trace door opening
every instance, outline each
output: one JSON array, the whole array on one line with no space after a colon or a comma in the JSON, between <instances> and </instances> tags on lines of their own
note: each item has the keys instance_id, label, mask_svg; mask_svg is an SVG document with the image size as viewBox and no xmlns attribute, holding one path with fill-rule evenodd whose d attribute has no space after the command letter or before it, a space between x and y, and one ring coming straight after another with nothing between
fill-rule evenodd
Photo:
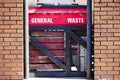
<instances>
[{"instance_id":1,"label":"door opening","mask_svg":"<svg viewBox=\"0 0 120 80\"><path fill-rule=\"evenodd\" d=\"M87 42L87 6L82 4L78 4L74 3L70 4L57 4L49 3L51 4L38 2L38 3L31 4L28 6L28 10L29 24L28 23L29 43L28 45L29 49L29 53L27 56L29 55L29 58L27 62L29 66L27 67L28 69L27 71L29 75L28 77L80 77L84 78L88 77L88 71L87 69L88 65L87 63L91 61L87 61L88 57ZM38 1L40 0L36 0Z\"/></svg>"}]
</instances>

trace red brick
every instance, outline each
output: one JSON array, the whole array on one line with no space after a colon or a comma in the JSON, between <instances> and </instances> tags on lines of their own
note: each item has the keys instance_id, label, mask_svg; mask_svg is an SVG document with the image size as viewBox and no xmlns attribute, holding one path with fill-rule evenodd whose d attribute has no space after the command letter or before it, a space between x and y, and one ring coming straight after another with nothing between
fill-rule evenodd
<instances>
[{"instance_id":1,"label":"red brick","mask_svg":"<svg viewBox=\"0 0 120 80\"><path fill-rule=\"evenodd\" d=\"M101 11L113 11L113 7L101 7Z\"/></svg>"},{"instance_id":2,"label":"red brick","mask_svg":"<svg viewBox=\"0 0 120 80\"><path fill-rule=\"evenodd\" d=\"M23 12L17 12L17 16L23 16Z\"/></svg>"},{"instance_id":3,"label":"red brick","mask_svg":"<svg viewBox=\"0 0 120 80\"><path fill-rule=\"evenodd\" d=\"M117 66L115 67L119 66L119 63L118 62L115 62L111 63L107 63L107 66Z\"/></svg>"},{"instance_id":4,"label":"red brick","mask_svg":"<svg viewBox=\"0 0 120 80\"><path fill-rule=\"evenodd\" d=\"M96 29L99 28L100 30L100 25L94 25L94 29L95 27Z\"/></svg>"},{"instance_id":5,"label":"red brick","mask_svg":"<svg viewBox=\"0 0 120 80\"><path fill-rule=\"evenodd\" d=\"M119 3L108 3L108 6L119 7L120 5Z\"/></svg>"},{"instance_id":6,"label":"red brick","mask_svg":"<svg viewBox=\"0 0 120 80\"><path fill-rule=\"evenodd\" d=\"M107 74L107 71L95 71L95 74L98 75L99 73L99 75L103 74L103 75Z\"/></svg>"},{"instance_id":7,"label":"red brick","mask_svg":"<svg viewBox=\"0 0 120 80\"><path fill-rule=\"evenodd\" d=\"M11 54L20 54L24 51L18 50L15 50L11 51Z\"/></svg>"},{"instance_id":8,"label":"red brick","mask_svg":"<svg viewBox=\"0 0 120 80\"><path fill-rule=\"evenodd\" d=\"M101 45L110 45L108 46L112 45L111 46L113 45L113 41L103 41L102 40Z\"/></svg>"},{"instance_id":9,"label":"red brick","mask_svg":"<svg viewBox=\"0 0 120 80\"><path fill-rule=\"evenodd\" d=\"M115 12L116 11L119 11L120 9L120 7L114 7Z\"/></svg>"},{"instance_id":10,"label":"red brick","mask_svg":"<svg viewBox=\"0 0 120 80\"><path fill-rule=\"evenodd\" d=\"M97 7L102 7L102 6L106 7L107 5L107 3L95 3L94 6Z\"/></svg>"},{"instance_id":11,"label":"red brick","mask_svg":"<svg viewBox=\"0 0 120 80\"><path fill-rule=\"evenodd\" d=\"M113 2L115 0L101 0L101 2L105 3L106 2Z\"/></svg>"},{"instance_id":12,"label":"red brick","mask_svg":"<svg viewBox=\"0 0 120 80\"><path fill-rule=\"evenodd\" d=\"M97 33L93 35L96 37L102 35L99 33Z\"/></svg>"},{"instance_id":13,"label":"red brick","mask_svg":"<svg viewBox=\"0 0 120 80\"><path fill-rule=\"evenodd\" d=\"M117 20L118 19L119 21L120 17L120 16L114 16L114 19Z\"/></svg>"},{"instance_id":14,"label":"red brick","mask_svg":"<svg viewBox=\"0 0 120 80\"><path fill-rule=\"evenodd\" d=\"M115 33L120 32L120 29L114 28L112 29L108 29L108 32L114 32Z\"/></svg>"},{"instance_id":15,"label":"red brick","mask_svg":"<svg viewBox=\"0 0 120 80\"><path fill-rule=\"evenodd\" d=\"M0 20L10 20L9 16L2 16L1 18L0 16Z\"/></svg>"},{"instance_id":16,"label":"red brick","mask_svg":"<svg viewBox=\"0 0 120 80\"><path fill-rule=\"evenodd\" d=\"M107 54L108 58L118 58L119 56L119 54L114 54L116 53L112 54Z\"/></svg>"},{"instance_id":17,"label":"red brick","mask_svg":"<svg viewBox=\"0 0 120 80\"><path fill-rule=\"evenodd\" d=\"M23 55L17 55L18 60L19 58L22 59L23 57Z\"/></svg>"},{"instance_id":18,"label":"red brick","mask_svg":"<svg viewBox=\"0 0 120 80\"><path fill-rule=\"evenodd\" d=\"M16 16L16 12L7 12L3 14L6 16Z\"/></svg>"},{"instance_id":19,"label":"red brick","mask_svg":"<svg viewBox=\"0 0 120 80\"><path fill-rule=\"evenodd\" d=\"M23 9L21 8L11 8L10 11L17 11L15 12L19 11L23 11Z\"/></svg>"},{"instance_id":20,"label":"red brick","mask_svg":"<svg viewBox=\"0 0 120 80\"><path fill-rule=\"evenodd\" d=\"M107 37L111 37L115 34L113 33L105 32L107 33L101 33L101 36L103 36L107 38Z\"/></svg>"},{"instance_id":21,"label":"red brick","mask_svg":"<svg viewBox=\"0 0 120 80\"><path fill-rule=\"evenodd\" d=\"M101 50L101 53L106 54L112 54L113 52L113 50Z\"/></svg>"},{"instance_id":22,"label":"red brick","mask_svg":"<svg viewBox=\"0 0 120 80\"><path fill-rule=\"evenodd\" d=\"M17 29L17 33L23 33L23 30L21 29Z\"/></svg>"},{"instance_id":23,"label":"red brick","mask_svg":"<svg viewBox=\"0 0 120 80\"><path fill-rule=\"evenodd\" d=\"M4 58L9 59L13 59L18 57L15 55L5 55Z\"/></svg>"},{"instance_id":24,"label":"red brick","mask_svg":"<svg viewBox=\"0 0 120 80\"><path fill-rule=\"evenodd\" d=\"M5 67L16 67L18 65L15 63L7 63L6 62Z\"/></svg>"},{"instance_id":25,"label":"red brick","mask_svg":"<svg viewBox=\"0 0 120 80\"><path fill-rule=\"evenodd\" d=\"M5 68L0 68L1 73L3 70L4 72L7 71L5 72L10 71L10 68L7 68L3 67Z\"/></svg>"},{"instance_id":26,"label":"red brick","mask_svg":"<svg viewBox=\"0 0 120 80\"><path fill-rule=\"evenodd\" d=\"M108 24L119 24L119 20L108 20Z\"/></svg>"},{"instance_id":27,"label":"red brick","mask_svg":"<svg viewBox=\"0 0 120 80\"><path fill-rule=\"evenodd\" d=\"M23 79L23 76L21 76L15 75L17 76L12 76L11 79L15 80L19 80Z\"/></svg>"},{"instance_id":28,"label":"red brick","mask_svg":"<svg viewBox=\"0 0 120 80\"><path fill-rule=\"evenodd\" d=\"M120 53L120 50L114 50L114 53Z\"/></svg>"},{"instance_id":29,"label":"red brick","mask_svg":"<svg viewBox=\"0 0 120 80\"><path fill-rule=\"evenodd\" d=\"M120 46L108 46L108 49L120 49Z\"/></svg>"},{"instance_id":30,"label":"red brick","mask_svg":"<svg viewBox=\"0 0 120 80\"><path fill-rule=\"evenodd\" d=\"M118 70L116 71L120 70L120 67L114 67L114 70Z\"/></svg>"},{"instance_id":31,"label":"red brick","mask_svg":"<svg viewBox=\"0 0 120 80\"><path fill-rule=\"evenodd\" d=\"M94 57L97 58L106 58L107 56L107 54L95 54Z\"/></svg>"},{"instance_id":32,"label":"red brick","mask_svg":"<svg viewBox=\"0 0 120 80\"><path fill-rule=\"evenodd\" d=\"M22 29L22 25L10 25L10 28L15 29Z\"/></svg>"},{"instance_id":33,"label":"red brick","mask_svg":"<svg viewBox=\"0 0 120 80\"><path fill-rule=\"evenodd\" d=\"M8 50L0 50L0 53L3 54L10 54L10 51Z\"/></svg>"},{"instance_id":34,"label":"red brick","mask_svg":"<svg viewBox=\"0 0 120 80\"><path fill-rule=\"evenodd\" d=\"M21 3L17 4L17 7L23 7L23 4L22 3L20 4Z\"/></svg>"},{"instance_id":35,"label":"red brick","mask_svg":"<svg viewBox=\"0 0 120 80\"><path fill-rule=\"evenodd\" d=\"M5 2L4 7L16 7L16 4L12 3L6 3Z\"/></svg>"},{"instance_id":36,"label":"red brick","mask_svg":"<svg viewBox=\"0 0 120 80\"><path fill-rule=\"evenodd\" d=\"M94 12L94 15L97 16L107 15L107 12Z\"/></svg>"},{"instance_id":37,"label":"red brick","mask_svg":"<svg viewBox=\"0 0 120 80\"><path fill-rule=\"evenodd\" d=\"M4 46L4 50L15 50L16 48L16 46Z\"/></svg>"},{"instance_id":38,"label":"red brick","mask_svg":"<svg viewBox=\"0 0 120 80\"><path fill-rule=\"evenodd\" d=\"M101 24L101 28L106 28L104 29L109 28L107 29L113 28L113 25L107 24L103 24L105 25ZM104 17L104 16L103 15L103 17Z\"/></svg>"},{"instance_id":39,"label":"red brick","mask_svg":"<svg viewBox=\"0 0 120 80\"><path fill-rule=\"evenodd\" d=\"M3 12L2 13L1 11L0 16L3 16Z\"/></svg>"},{"instance_id":40,"label":"red brick","mask_svg":"<svg viewBox=\"0 0 120 80\"><path fill-rule=\"evenodd\" d=\"M0 7L3 7L3 4L0 4Z\"/></svg>"},{"instance_id":41,"label":"red brick","mask_svg":"<svg viewBox=\"0 0 120 80\"><path fill-rule=\"evenodd\" d=\"M108 12L107 15L112 15L110 16L116 15L117 16L118 15L119 17L120 12L112 11L110 12Z\"/></svg>"},{"instance_id":42,"label":"red brick","mask_svg":"<svg viewBox=\"0 0 120 80\"><path fill-rule=\"evenodd\" d=\"M94 53L100 53L100 50L94 50Z\"/></svg>"},{"instance_id":43,"label":"red brick","mask_svg":"<svg viewBox=\"0 0 120 80\"><path fill-rule=\"evenodd\" d=\"M10 44L10 42L0 42L1 46L9 46Z\"/></svg>"},{"instance_id":44,"label":"red brick","mask_svg":"<svg viewBox=\"0 0 120 80\"><path fill-rule=\"evenodd\" d=\"M100 62L100 58L98 59L99 58L95 58L94 61L95 63Z\"/></svg>"},{"instance_id":45,"label":"red brick","mask_svg":"<svg viewBox=\"0 0 120 80\"><path fill-rule=\"evenodd\" d=\"M9 8L0 8L0 11L3 12L9 12Z\"/></svg>"},{"instance_id":46,"label":"red brick","mask_svg":"<svg viewBox=\"0 0 120 80\"><path fill-rule=\"evenodd\" d=\"M120 33L114 33L114 36L120 36Z\"/></svg>"},{"instance_id":47,"label":"red brick","mask_svg":"<svg viewBox=\"0 0 120 80\"><path fill-rule=\"evenodd\" d=\"M109 58L107 58L103 59L105 58L101 59L101 62L113 62L113 59Z\"/></svg>"},{"instance_id":48,"label":"red brick","mask_svg":"<svg viewBox=\"0 0 120 80\"><path fill-rule=\"evenodd\" d=\"M94 71L99 70L99 72L101 67L97 66L96 68L94 65L94 70L96 70Z\"/></svg>"},{"instance_id":49,"label":"red brick","mask_svg":"<svg viewBox=\"0 0 120 80\"><path fill-rule=\"evenodd\" d=\"M4 21L4 24L9 24L7 25L16 24L16 21Z\"/></svg>"},{"instance_id":50,"label":"red brick","mask_svg":"<svg viewBox=\"0 0 120 80\"><path fill-rule=\"evenodd\" d=\"M16 34L18 33L14 34L13 33L9 35L12 37L17 37L18 38L24 36L21 34Z\"/></svg>"},{"instance_id":51,"label":"red brick","mask_svg":"<svg viewBox=\"0 0 120 80\"><path fill-rule=\"evenodd\" d=\"M103 49L107 49L107 46L103 46L99 45L101 46L94 46L94 49L99 49L97 50Z\"/></svg>"},{"instance_id":52,"label":"red brick","mask_svg":"<svg viewBox=\"0 0 120 80\"><path fill-rule=\"evenodd\" d=\"M0 25L0 29L9 29L9 25Z\"/></svg>"},{"instance_id":53,"label":"red brick","mask_svg":"<svg viewBox=\"0 0 120 80\"><path fill-rule=\"evenodd\" d=\"M116 62L120 62L120 58L115 58L114 61Z\"/></svg>"},{"instance_id":54,"label":"red brick","mask_svg":"<svg viewBox=\"0 0 120 80\"><path fill-rule=\"evenodd\" d=\"M101 67L101 71L102 70L108 71L113 70L113 67L109 67L108 66L104 67Z\"/></svg>"},{"instance_id":55,"label":"red brick","mask_svg":"<svg viewBox=\"0 0 120 80\"><path fill-rule=\"evenodd\" d=\"M118 37L110 36L112 37L108 37L108 41L119 41L119 38Z\"/></svg>"},{"instance_id":56,"label":"red brick","mask_svg":"<svg viewBox=\"0 0 120 80\"><path fill-rule=\"evenodd\" d=\"M17 21L17 24L22 25L23 25L23 21Z\"/></svg>"},{"instance_id":57,"label":"red brick","mask_svg":"<svg viewBox=\"0 0 120 80\"><path fill-rule=\"evenodd\" d=\"M9 0L0 0L1 3L5 3L10 1Z\"/></svg>"},{"instance_id":58,"label":"red brick","mask_svg":"<svg viewBox=\"0 0 120 80\"><path fill-rule=\"evenodd\" d=\"M22 3L24 1L20 0L10 0L11 3Z\"/></svg>"},{"instance_id":59,"label":"red brick","mask_svg":"<svg viewBox=\"0 0 120 80\"><path fill-rule=\"evenodd\" d=\"M120 79L120 75L115 75L114 78L119 80Z\"/></svg>"},{"instance_id":60,"label":"red brick","mask_svg":"<svg viewBox=\"0 0 120 80\"><path fill-rule=\"evenodd\" d=\"M120 24L114 24L114 28L119 28L120 26Z\"/></svg>"},{"instance_id":61,"label":"red brick","mask_svg":"<svg viewBox=\"0 0 120 80\"><path fill-rule=\"evenodd\" d=\"M4 41L9 42L9 41L12 42L16 41L16 38L4 38Z\"/></svg>"},{"instance_id":62,"label":"red brick","mask_svg":"<svg viewBox=\"0 0 120 80\"><path fill-rule=\"evenodd\" d=\"M108 75L101 75L101 79L107 79L110 80L108 79L114 80L114 78L113 74L108 74L110 75L106 74Z\"/></svg>"},{"instance_id":63,"label":"red brick","mask_svg":"<svg viewBox=\"0 0 120 80\"><path fill-rule=\"evenodd\" d=\"M97 32L107 32L107 29L94 29L95 34Z\"/></svg>"},{"instance_id":64,"label":"red brick","mask_svg":"<svg viewBox=\"0 0 120 80\"><path fill-rule=\"evenodd\" d=\"M104 63L100 62L102 63L95 63L94 66L102 66L102 67L107 65L108 64Z\"/></svg>"},{"instance_id":65,"label":"red brick","mask_svg":"<svg viewBox=\"0 0 120 80\"><path fill-rule=\"evenodd\" d=\"M100 11L100 8L96 7L94 7L94 11Z\"/></svg>"},{"instance_id":66,"label":"red brick","mask_svg":"<svg viewBox=\"0 0 120 80\"><path fill-rule=\"evenodd\" d=\"M17 41L23 41L23 38L17 38Z\"/></svg>"},{"instance_id":67,"label":"red brick","mask_svg":"<svg viewBox=\"0 0 120 80\"><path fill-rule=\"evenodd\" d=\"M3 58L5 59L0 59L0 62L4 64L12 62L9 60L11 59L7 59Z\"/></svg>"},{"instance_id":68,"label":"red brick","mask_svg":"<svg viewBox=\"0 0 120 80\"><path fill-rule=\"evenodd\" d=\"M6 72L3 74L7 75L11 75L12 76L17 74L14 72Z\"/></svg>"},{"instance_id":69,"label":"red brick","mask_svg":"<svg viewBox=\"0 0 120 80\"><path fill-rule=\"evenodd\" d=\"M16 33L16 29L4 29L4 33Z\"/></svg>"},{"instance_id":70,"label":"red brick","mask_svg":"<svg viewBox=\"0 0 120 80\"><path fill-rule=\"evenodd\" d=\"M13 16L9 19L14 20L22 20L22 17L20 16Z\"/></svg>"},{"instance_id":71,"label":"red brick","mask_svg":"<svg viewBox=\"0 0 120 80\"><path fill-rule=\"evenodd\" d=\"M1 33L0 36L1 37L10 37L10 34Z\"/></svg>"},{"instance_id":72,"label":"red brick","mask_svg":"<svg viewBox=\"0 0 120 80\"><path fill-rule=\"evenodd\" d=\"M120 2L120 0L114 0L114 2Z\"/></svg>"}]
</instances>

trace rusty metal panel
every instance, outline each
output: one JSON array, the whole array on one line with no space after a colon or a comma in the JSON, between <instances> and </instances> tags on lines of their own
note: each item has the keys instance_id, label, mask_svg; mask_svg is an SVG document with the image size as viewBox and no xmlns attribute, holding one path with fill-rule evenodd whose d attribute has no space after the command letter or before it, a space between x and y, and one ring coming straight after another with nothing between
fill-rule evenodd
<instances>
[{"instance_id":1,"label":"rusty metal panel","mask_svg":"<svg viewBox=\"0 0 120 80\"><path fill-rule=\"evenodd\" d=\"M60 69L57 65L53 64L31 64L30 67L30 69L34 69L32 70L37 69L38 69L42 71L44 70L48 71L52 69Z\"/></svg>"},{"instance_id":2,"label":"rusty metal panel","mask_svg":"<svg viewBox=\"0 0 120 80\"><path fill-rule=\"evenodd\" d=\"M63 37L64 33L64 31L54 31L42 30L37 30L35 31L30 31L31 36L40 37L44 36L45 37Z\"/></svg>"}]
</instances>

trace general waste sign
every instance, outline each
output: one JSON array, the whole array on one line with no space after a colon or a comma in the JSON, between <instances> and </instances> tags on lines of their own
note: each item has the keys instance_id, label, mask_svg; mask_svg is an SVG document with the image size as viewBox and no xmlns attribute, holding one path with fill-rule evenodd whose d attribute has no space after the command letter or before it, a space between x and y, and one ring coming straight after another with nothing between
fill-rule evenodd
<instances>
[{"instance_id":1,"label":"general waste sign","mask_svg":"<svg viewBox=\"0 0 120 80\"><path fill-rule=\"evenodd\" d=\"M79 26L86 26L87 22L87 17L86 19L87 14L87 10L86 7L81 7L73 8L69 7L71 8L67 7L68 8L61 7L63 8L59 7L61 8L57 7L59 8L51 7L53 8L49 7L51 8L36 7L29 7L29 26L74 26L72 27Z\"/></svg>"}]
</instances>

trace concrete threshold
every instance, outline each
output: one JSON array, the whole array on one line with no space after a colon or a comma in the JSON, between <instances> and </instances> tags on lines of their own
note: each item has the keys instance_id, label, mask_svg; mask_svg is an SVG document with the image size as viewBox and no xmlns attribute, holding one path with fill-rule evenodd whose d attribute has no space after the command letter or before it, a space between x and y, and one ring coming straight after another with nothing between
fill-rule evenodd
<instances>
[{"instance_id":1,"label":"concrete threshold","mask_svg":"<svg viewBox=\"0 0 120 80\"><path fill-rule=\"evenodd\" d=\"M31 78L27 79L24 80L87 80L89 79L77 78Z\"/></svg>"}]
</instances>

